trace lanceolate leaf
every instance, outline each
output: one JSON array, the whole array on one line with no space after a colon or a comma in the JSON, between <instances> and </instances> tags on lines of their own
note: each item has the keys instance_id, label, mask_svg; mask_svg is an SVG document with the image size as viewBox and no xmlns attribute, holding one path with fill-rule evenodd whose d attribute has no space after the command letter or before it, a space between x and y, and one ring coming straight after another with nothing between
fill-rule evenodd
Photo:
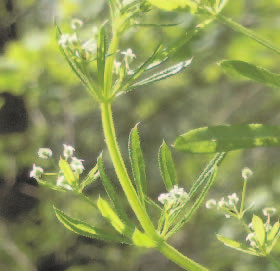
<instances>
[{"instance_id":1,"label":"lanceolate leaf","mask_svg":"<svg viewBox=\"0 0 280 271\"><path fill-rule=\"evenodd\" d=\"M278 87L280 87L280 74L273 73L263 67L254 65L243 61L237 61L232 60L228 61L223 61L218 64L228 73L232 75L240 75L252 80L271 86Z\"/></svg>"},{"instance_id":2,"label":"lanceolate leaf","mask_svg":"<svg viewBox=\"0 0 280 271\"><path fill-rule=\"evenodd\" d=\"M138 123L131 131L129 138L129 152L131 163L132 168L135 182L137 191L143 205L144 207L145 205L145 195L147 194L146 181L145 165L141 148L139 135L137 127Z\"/></svg>"},{"instance_id":3,"label":"lanceolate leaf","mask_svg":"<svg viewBox=\"0 0 280 271\"><path fill-rule=\"evenodd\" d=\"M62 211L54 207L55 212L58 219L66 228L80 235L92 238L95 238L104 240L112 242L116 242L129 243L131 242L127 240L123 237L116 234L109 234L101 229L99 229L77 219L75 219L67 215Z\"/></svg>"},{"instance_id":4,"label":"lanceolate leaf","mask_svg":"<svg viewBox=\"0 0 280 271\"><path fill-rule=\"evenodd\" d=\"M262 254L251 248L248 248L240 243L230 239L218 234L216 234L217 237L219 241L221 241L225 245L234 249L242 252L248 254L256 256L262 256Z\"/></svg>"},{"instance_id":5,"label":"lanceolate leaf","mask_svg":"<svg viewBox=\"0 0 280 271\"><path fill-rule=\"evenodd\" d=\"M107 47L106 40L105 25L103 25L99 27L98 39L97 56L97 62L98 76L98 80L100 89L103 89L104 85L104 73L105 67L106 49L106 45Z\"/></svg>"},{"instance_id":6,"label":"lanceolate leaf","mask_svg":"<svg viewBox=\"0 0 280 271\"><path fill-rule=\"evenodd\" d=\"M159 8L167 10L174 10L178 8L184 8L188 6L195 7L196 5L193 0L171 0L173 1L167 0L148 0L151 4Z\"/></svg>"},{"instance_id":7,"label":"lanceolate leaf","mask_svg":"<svg viewBox=\"0 0 280 271\"><path fill-rule=\"evenodd\" d=\"M165 184L167 191L170 191L173 187L173 186L178 184L176 172L175 168L170 149L169 148L165 142L163 141L162 145L160 146L159 155L159 166L163 180Z\"/></svg>"},{"instance_id":8,"label":"lanceolate leaf","mask_svg":"<svg viewBox=\"0 0 280 271\"><path fill-rule=\"evenodd\" d=\"M130 228L122 221L121 220L111 207L108 202L103 199L100 197L97 204L100 211L103 217L105 217L116 230L120 233L130 237L130 235L131 237L133 232L131 228Z\"/></svg>"},{"instance_id":9,"label":"lanceolate leaf","mask_svg":"<svg viewBox=\"0 0 280 271\"><path fill-rule=\"evenodd\" d=\"M153 75L138 82L137 82L130 87L125 90L129 90L137 87L142 86L158 81L162 80L177 74L182 71L187 67L189 66L192 60L190 59L191 60L184 61L179 63L160 72Z\"/></svg>"},{"instance_id":10,"label":"lanceolate leaf","mask_svg":"<svg viewBox=\"0 0 280 271\"><path fill-rule=\"evenodd\" d=\"M254 214L252 221L253 228L255 233L256 233L257 239L260 246L264 246L263 245L265 241L266 233L264 224L261 218L255 215Z\"/></svg>"},{"instance_id":11,"label":"lanceolate leaf","mask_svg":"<svg viewBox=\"0 0 280 271\"><path fill-rule=\"evenodd\" d=\"M69 164L66 160L62 159L60 159L59 162L59 167L61 171L62 171L65 178L70 186L75 187L76 187L77 181L77 179L74 173Z\"/></svg>"},{"instance_id":12,"label":"lanceolate leaf","mask_svg":"<svg viewBox=\"0 0 280 271\"><path fill-rule=\"evenodd\" d=\"M129 221L129 220L123 207L114 187L113 187L112 183L106 174L104 169L102 157L102 155L101 153L97 160L98 170L103 184L108 195L114 206L116 211L121 218L125 221Z\"/></svg>"},{"instance_id":13,"label":"lanceolate leaf","mask_svg":"<svg viewBox=\"0 0 280 271\"><path fill-rule=\"evenodd\" d=\"M203 153L226 152L239 149L258 147L280 146L280 126L273 126L261 124L248 124L246 125L218 126L199 128L177 137L174 146L178 151L197 153Z\"/></svg>"},{"instance_id":14,"label":"lanceolate leaf","mask_svg":"<svg viewBox=\"0 0 280 271\"><path fill-rule=\"evenodd\" d=\"M98 169L97 164L88 174L85 179L81 182L80 187L80 191L81 191L87 186L91 184L97 180L99 176L99 174Z\"/></svg>"},{"instance_id":15,"label":"lanceolate leaf","mask_svg":"<svg viewBox=\"0 0 280 271\"><path fill-rule=\"evenodd\" d=\"M95 97L94 93L95 94L97 95L95 88L89 78L88 79L81 67L81 64L76 61L71 54L64 49L62 45L59 45L59 48L61 53L64 57L69 65L73 71L85 86L90 95ZM60 29L58 25L56 25L57 32L57 36L59 39L62 34L62 32Z\"/></svg>"}]
</instances>

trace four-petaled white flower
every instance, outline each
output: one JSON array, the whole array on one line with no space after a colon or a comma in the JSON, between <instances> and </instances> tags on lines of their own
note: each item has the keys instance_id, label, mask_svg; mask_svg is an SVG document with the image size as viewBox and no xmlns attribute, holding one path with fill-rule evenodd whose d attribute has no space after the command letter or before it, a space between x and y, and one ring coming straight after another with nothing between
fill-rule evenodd
<instances>
[{"instance_id":1,"label":"four-petaled white flower","mask_svg":"<svg viewBox=\"0 0 280 271\"><path fill-rule=\"evenodd\" d=\"M247 167L245 167L242 171L242 177L244 181L245 181L253 175L253 171Z\"/></svg>"},{"instance_id":2,"label":"four-petaled white flower","mask_svg":"<svg viewBox=\"0 0 280 271\"><path fill-rule=\"evenodd\" d=\"M76 157L72 157L72 160L70 164L71 168L78 174L80 174L84 171L84 167L82 163L85 160L77 159Z\"/></svg>"},{"instance_id":3,"label":"four-petaled white flower","mask_svg":"<svg viewBox=\"0 0 280 271\"><path fill-rule=\"evenodd\" d=\"M229 205L232 206L236 205L239 200L239 199L236 194L237 193L233 193L233 194L228 196L229 201Z\"/></svg>"},{"instance_id":4,"label":"four-petaled white flower","mask_svg":"<svg viewBox=\"0 0 280 271\"><path fill-rule=\"evenodd\" d=\"M52 157L52 150L49 148L39 148L38 152L38 156L43 159L50 159L48 158Z\"/></svg>"},{"instance_id":5,"label":"four-petaled white flower","mask_svg":"<svg viewBox=\"0 0 280 271\"><path fill-rule=\"evenodd\" d=\"M268 208L264 208L262 211L265 217L266 216L273 216L276 212L276 208L272 207L266 207Z\"/></svg>"},{"instance_id":6,"label":"four-petaled white flower","mask_svg":"<svg viewBox=\"0 0 280 271\"><path fill-rule=\"evenodd\" d=\"M44 171L43 168L39 167L37 167L34 163L33 165L33 169L30 173L30 177L37 179L39 179L42 175Z\"/></svg>"},{"instance_id":7,"label":"four-petaled white flower","mask_svg":"<svg viewBox=\"0 0 280 271\"><path fill-rule=\"evenodd\" d=\"M71 28L75 30L83 25L83 21L78 19L73 19L71 22Z\"/></svg>"},{"instance_id":8,"label":"four-petaled white flower","mask_svg":"<svg viewBox=\"0 0 280 271\"><path fill-rule=\"evenodd\" d=\"M69 145L63 144L64 148L63 153L64 157L67 159L72 157L75 150L74 147L73 147Z\"/></svg>"},{"instance_id":9,"label":"four-petaled white flower","mask_svg":"<svg viewBox=\"0 0 280 271\"><path fill-rule=\"evenodd\" d=\"M216 200L212 199L211 199L207 201L205 205L207 209L216 208L217 207L217 203Z\"/></svg>"}]
</instances>

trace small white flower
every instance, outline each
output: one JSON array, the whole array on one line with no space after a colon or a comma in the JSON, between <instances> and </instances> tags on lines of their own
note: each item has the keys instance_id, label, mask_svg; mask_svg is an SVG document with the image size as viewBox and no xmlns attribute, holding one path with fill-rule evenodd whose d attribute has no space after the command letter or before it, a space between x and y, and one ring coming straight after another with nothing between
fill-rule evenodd
<instances>
[{"instance_id":1,"label":"small white flower","mask_svg":"<svg viewBox=\"0 0 280 271\"><path fill-rule=\"evenodd\" d=\"M34 163L33 165L33 169L30 173L30 177L37 179L41 177L44 171L43 168L39 167L37 167Z\"/></svg>"},{"instance_id":2,"label":"small white flower","mask_svg":"<svg viewBox=\"0 0 280 271\"><path fill-rule=\"evenodd\" d=\"M215 207L217 207L217 203L216 200L212 199L211 199L207 201L205 205L207 209L217 208Z\"/></svg>"},{"instance_id":3,"label":"small white flower","mask_svg":"<svg viewBox=\"0 0 280 271\"><path fill-rule=\"evenodd\" d=\"M236 205L239 200L239 199L236 194L237 193L233 193L233 194L228 196L229 201L229 205L233 206Z\"/></svg>"},{"instance_id":4,"label":"small white flower","mask_svg":"<svg viewBox=\"0 0 280 271\"><path fill-rule=\"evenodd\" d=\"M113 70L114 74L119 74L121 65L121 62L115 60L114 63L114 72Z\"/></svg>"},{"instance_id":5,"label":"small white flower","mask_svg":"<svg viewBox=\"0 0 280 271\"><path fill-rule=\"evenodd\" d=\"M158 201L162 203L163 205L168 203L170 199L170 194L168 193L162 193L164 194L160 194L158 198Z\"/></svg>"},{"instance_id":6,"label":"small white flower","mask_svg":"<svg viewBox=\"0 0 280 271\"><path fill-rule=\"evenodd\" d=\"M268 208L264 208L262 211L265 217L266 216L273 216L276 212L276 208L272 207L266 207Z\"/></svg>"},{"instance_id":7,"label":"small white flower","mask_svg":"<svg viewBox=\"0 0 280 271\"><path fill-rule=\"evenodd\" d=\"M190 198L189 197L188 192L187 194L184 190L184 188L180 188L176 185L174 185L174 187L169 191L170 197L174 199L174 200L183 201L186 199Z\"/></svg>"},{"instance_id":8,"label":"small white flower","mask_svg":"<svg viewBox=\"0 0 280 271\"><path fill-rule=\"evenodd\" d=\"M253 175L253 171L247 167L245 167L244 169L243 167L242 173L242 177L244 180L244 181L248 179Z\"/></svg>"},{"instance_id":9,"label":"small white flower","mask_svg":"<svg viewBox=\"0 0 280 271\"><path fill-rule=\"evenodd\" d=\"M122 53L120 54L124 55L124 59L125 65L127 72L131 74L132 72L129 67L130 63L132 62L135 57L136 59L136 55L132 52L131 48L128 48L127 51L120 52Z\"/></svg>"},{"instance_id":10,"label":"small white flower","mask_svg":"<svg viewBox=\"0 0 280 271\"><path fill-rule=\"evenodd\" d=\"M96 43L94 39L91 39L82 44L82 50L83 48L86 52L93 53L94 53L97 47Z\"/></svg>"},{"instance_id":11,"label":"small white flower","mask_svg":"<svg viewBox=\"0 0 280 271\"><path fill-rule=\"evenodd\" d=\"M38 152L38 156L43 159L50 159L48 158L52 157L52 150L49 148L39 148Z\"/></svg>"},{"instance_id":12,"label":"small white flower","mask_svg":"<svg viewBox=\"0 0 280 271\"><path fill-rule=\"evenodd\" d=\"M246 238L247 239L245 240L250 242L250 246L253 247L257 247L257 240L256 233L249 233Z\"/></svg>"},{"instance_id":13,"label":"small white flower","mask_svg":"<svg viewBox=\"0 0 280 271\"><path fill-rule=\"evenodd\" d=\"M59 176L56 181L56 185L71 191L74 189L68 184L67 184L64 176Z\"/></svg>"},{"instance_id":14,"label":"small white flower","mask_svg":"<svg viewBox=\"0 0 280 271\"><path fill-rule=\"evenodd\" d=\"M75 33L71 35L67 34L63 34L61 35L58 43L60 43L58 44L65 48L66 47L70 45L70 44L74 44L78 42L78 38L76 33Z\"/></svg>"},{"instance_id":15,"label":"small white flower","mask_svg":"<svg viewBox=\"0 0 280 271\"><path fill-rule=\"evenodd\" d=\"M253 223L252 222L248 224L248 227L253 230Z\"/></svg>"},{"instance_id":16,"label":"small white flower","mask_svg":"<svg viewBox=\"0 0 280 271\"><path fill-rule=\"evenodd\" d=\"M66 159L67 159L72 157L75 150L74 147L73 147L69 145L63 144L64 148L63 154Z\"/></svg>"},{"instance_id":17,"label":"small white flower","mask_svg":"<svg viewBox=\"0 0 280 271\"><path fill-rule=\"evenodd\" d=\"M83 25L83 21L78 19L73 19L71 22L71 28L75 30Z\"/></svg>"},{"instance_id":18,"label":"small white flower","mask_svg":"<svg viewBox=\"0 0 280 271\"><path fill-rule=\"evenodd\" d=\"M224 196L218 203L218 207L221 208L227 208L228 207L228 203L225 201Z\"/></svg>"},{"instance_id":19,"label":"small white flower","mask_svg":"<svg viewBox=\"0 0 280 271\"><path fill-rule=\"evenodd\" d=\"M77 159L76 157L72 157L72 160L70 164L71 168L78 174L80 174L84 171L84 167L82 163L85 160Z\"/></svg>"}]
</instances>

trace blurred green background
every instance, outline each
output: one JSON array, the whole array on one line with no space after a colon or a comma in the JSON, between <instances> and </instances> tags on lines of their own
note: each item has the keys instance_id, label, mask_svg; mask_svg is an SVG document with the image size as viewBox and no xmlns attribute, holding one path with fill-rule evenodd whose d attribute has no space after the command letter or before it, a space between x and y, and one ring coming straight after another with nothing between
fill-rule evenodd
<instances>
[{"instance_id":1,"label":"blurred green background","mask_svg":"<svg viewBox=\"0 0 280 271\"><path fill-rule=\"evenodd\" d=\"M182 270L155 251L107 243L78 236L67 230L57 220L52 209L53 204L74 216L97 225L102 223L94 210L77 198L40 187L28 176L34 162L39 164L36 154L39 147L50 147L58 159L62 152L62 143L75 146L77 156L84 161L87 170L94 166L99 153L104 150L107 172L117 182L106 151L97 103L89 98L82 85L76 78L59 52L53 19L67 32L72 18L78 18L84 21L84 33L91 33L92 28L104 22L108 15L108 8L105 0L32 0L18 1L0 0L0 44L2 48L0 59L0 93L10 93L0 96L0 271L50 271L54 270L81 271L97 270L152 271ZM149 193L155 201L164 190L158 167L158 149L164 138L170 146L178 135L198 127L225 124L258 123L279 124L280 91L256 83L229 77L222 72L216 63L223 59L241 60L265 66L275 72L280 72L279 61L274 53L220 24L212 24L177 52L167 65L193 57L193 63L182 73L174 77L119 97L113 106L117 133L123 153L128 166L127 140L130 129L138 122L147 169ZM271 271L275 270L265 259L250 256L245 256L222 245L215 237L215 233L222 233L237 240L245 238L239 226L214 211L202 207L189 223L169 241L182 252L213 270L226 271L264 270ZM261 208L268 206L280 207L280 172L279 165L280 155L278 147L231 152L221 166L216 184L211 190L207 198L220 198L234 192L240 195L242 187L241 170L246 166L253 170L255 176L249 181L247 203L256 202L255 214L261 215ZM188 13L169 13L154 9L143 18L144 23L180 23L178 27L158 28L133 28L123 37L120 49L132 48L136 55L136 63L142 62L160 42L166 43L184 36L185 32L191 31L198 21ZM280 2L276 0L230 0L223 13L275 43L280 45ZM205 155L183 154L173 151L174 157L181 186L188 190L211 156ZM24 110L28 118L17 131L7 131L7 118L17 119L19 124ZM86 193L93 199L104 192L99 180L87 189ZM280 255L280 245L274 251L276 257ZM8 97L12 97L18 102L8 103Z\"/></svg>"}]
</instances>

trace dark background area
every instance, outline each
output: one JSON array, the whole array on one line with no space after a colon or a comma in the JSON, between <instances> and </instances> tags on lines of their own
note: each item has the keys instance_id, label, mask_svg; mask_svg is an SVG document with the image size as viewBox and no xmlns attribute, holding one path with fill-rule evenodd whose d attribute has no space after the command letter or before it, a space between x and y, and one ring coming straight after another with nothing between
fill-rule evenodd
<instances>
[{"instance_id":1,"label":"dark background area","mask_svg":"<svg viewBox=\"0 0 280 271\"><path fill-rule=\"evenodd\" d=\"M97 103L88 97L81 84L72 72L58 50L53 17L67 33L72 18L81 18L84 22L82 35L89 36L93 26L99 25L109 16L106 2L101 0L63 1L28 0L24 1L0 0L0 241L0 270L5 271L70 271L109 270L134 271L181 270L155 251L108 243L75 235L57 221L52 208L54 204L72 215L95 225L102 224L95 211L79 199L41 187L28 175L34 163L39 163L36 154L39 147L50 147L57 159L63 152L62 144L74 145L78 157L85 160L86 172L93 167L99 154L104 149L107 173L117 182L106 152ZM128 166L127 142L130 129L138 122L147 169L149 193L154 200L164 189L157 163L158 149L164 139L170 146L178 135L198 127L225 124L258 123L279 124L280 118L279 110L280 94L279 90L225 75L216 63L223 59L242 60L261 65L279 74L279 61L276 55L245 37L219 24L213 24L176 53L167 66L194 56L192 65L177 76L119 97L114 104L114 117L121 148ZM261 270L274 271L273 267L264 259L241 254L223 246L215 237L215 233L222 233L237 240L245 239L239 226L213 211L202 207L189 223L171 239L171 243L183 253L214 270L224 271ZM217 181L207 198L220 198L236 192L240 197L242 186L241 169L249 166L255 174L248 184L248 196L246 204L256 201L255 213L261 215L261 208L268 206L279 207L280 182L279 171L279 147L231 152L222 164ZM146 23L180 23L179 27L159 28L134 28L122 38L121 49L132 48L136 55L136 63L143 61L159 43L179 39L199 22L188 13L169 13L154 9L143 18ZM250 0L229 1L224 14L271 40L274 44L280 44L280 1ZM182 154L174 151L174 158L181 186L188 190L211 156L205 155ZM105 193L99 181L87 189L86 194L93 199ZM275 255L279 256L280 250L279 244L275 250Z\"/></svg>"}]
</instances>

